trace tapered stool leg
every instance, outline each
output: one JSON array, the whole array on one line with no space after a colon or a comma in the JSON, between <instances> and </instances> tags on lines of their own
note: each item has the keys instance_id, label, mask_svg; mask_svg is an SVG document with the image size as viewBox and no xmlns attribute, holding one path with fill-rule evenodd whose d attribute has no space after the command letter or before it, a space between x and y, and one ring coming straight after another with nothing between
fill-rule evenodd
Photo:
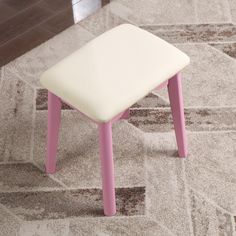
<instances>
[{"instance_id":1,"label":"tapered stool leg","mask_svg":"<svg viewBox=\"0 0 236 236\"><path fill-rule=\"evenodd\" d=\"M173 119L177 143L179 156L182 157L186 157L187 155L187 142L185 126L184 108L183 101L181 78L180 73L169 79L168 86L168 91L169 95L170 103Z\"/></svg>"},{"instance_id":2,"label":"tapered stool leg","mask_svg":"<svg viewBox=\"0 0 236 236\"><path fill-rule=\"evenodd\" d=\"M51 174L55 173L56 169L56 157L58 141L59 130L61 114L61 102L60 98L50 92L48 92L48 121L47 142L47 147L46 168L46 173Z\"/></svg>"},{"instance_id":3,"label":"tapered stool leg","mask_svg":"<svg viewBox=\"0 0 236 236\"><path fill-rule=\"evenodd\" d=\"M113 156L112 135L112 122L109 122L105 123L99 124L99 129L100 151L101 167L102 175L102 180L103 194L104 214L108 216L113 216L116 212L116 207L115 192L114 171Z\"/></svg>"}]
</instances>

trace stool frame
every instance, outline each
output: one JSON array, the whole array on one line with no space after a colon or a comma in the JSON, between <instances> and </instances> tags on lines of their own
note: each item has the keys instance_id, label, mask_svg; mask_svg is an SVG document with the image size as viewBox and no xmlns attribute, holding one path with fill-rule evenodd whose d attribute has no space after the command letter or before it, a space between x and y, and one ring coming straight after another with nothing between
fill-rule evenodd
<instances>
[{"instance_id":1,"label":"stool frame","mask_svg":"<svg viewBox=\"0 0 236 236\"><path fill-rule=\"evenodd\" d=\"M121 119L129 119L129 109L126 110L109 121L104 123L97 123L99 131L100 155L102 180L104 214L107 216L113 216L116 212L115 184L114 173L113 151L112 138L112 123ZM169 97L173 120L178 149L179 157L187 157L187 141L185 127L185 122L182 89L180 72L167 81L158 86L156 90L167 86L168 88ZM61 107L62 101L59 97L48 91L48 120L47 143L46 172L49 174L55 173L56 169L56 157L58 142L59 131L61 116Z\"/></svg>"}]
</instances>

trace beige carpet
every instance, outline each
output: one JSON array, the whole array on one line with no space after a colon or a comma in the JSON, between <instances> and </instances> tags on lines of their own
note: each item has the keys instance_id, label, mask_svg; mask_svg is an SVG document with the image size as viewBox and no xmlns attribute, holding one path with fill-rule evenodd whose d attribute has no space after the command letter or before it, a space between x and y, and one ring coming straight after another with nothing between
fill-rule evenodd
<instances>
[{"instance_id":1,"label":"beige carpet","mask_svg":"<svg viewBox=\"0 0 236 236\"><path fill-rule=\"evenodd\" d=\"M224 0L198 1L192 0L115 0L91 16L10 63L0 69L0 236L73 236L77 235L102 236L114 235L193 236L235 236L236 196L236 39L236 0ZM189 155L187 159L178 159L172 121L166 88L155 94L151 94L133 106L129 121L120 121L114 125L113 130L117 201L118 214L109 218L102 215L100 166L98 155L98 136L96 126L83 118L75 111L64 104L63 108L58 157L57 173L52 176L45 175L43 163L45 159L47 103L46 91L39 86L40 74L55 63L103 32L124 22L135 24L153 33L174 44L190 56L191 64L183 71L183 84L187 133L189 142Z\"/></svg>"}]
</instances>

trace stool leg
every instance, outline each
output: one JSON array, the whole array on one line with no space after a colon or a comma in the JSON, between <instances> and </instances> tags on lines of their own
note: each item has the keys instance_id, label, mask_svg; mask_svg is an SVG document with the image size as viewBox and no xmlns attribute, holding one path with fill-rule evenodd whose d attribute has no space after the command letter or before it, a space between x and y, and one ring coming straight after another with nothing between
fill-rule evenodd
<instances>
[{"instance_id":1,"label":"stool leg","mask_svg":"<svg viewBox=\"0 0 236 236\"><path fill-rule=\"evenodd\" d=\"M130 111L128 108L123 114L121 118L122 119L128 120L130 116Z\"/></svg>"},{"instance_id":2,"label":"stool leg","mask_svg":"<svg viewBox=\"0 0 236 236\"><path fill-rule=\"evenodd\" d=\"M99 124L99 129L100 151L101 167L102 175L102 180L103 194L104 214L107 216L111 216L115 214L116 212L115 188L114 177L114 170L113 157L112 136L112 122L108 122L106 123Z\"/></svg>"},{"instance_id":3,"label":"stool leg","mask_svg":"<svg viewBox=\"0 0 236 236\"><path fill-rule=\"evenodd\" d=\"M182 157L186 157L187 155L187 141L185 127L184 107L183 102L182 86L181 82L181 78L180 73L169 79L168 86L168 91L169 95L170 103L173 119L177 143L179 156Z\"/></svg>"},{"instance_id":4,"label":"stool leg","mask_svg":"<svg viewBox=\"0 0 236 236\"><path fill-rule=\"evenodd\" d=\"M47 142L47 147L46 168L46 173L51 174L55 173L56 169L56 156L58 141L59 130L61 114L61 102L60 98L50 92L48 92L48 121Z\"/></svg>"}]
</instances>

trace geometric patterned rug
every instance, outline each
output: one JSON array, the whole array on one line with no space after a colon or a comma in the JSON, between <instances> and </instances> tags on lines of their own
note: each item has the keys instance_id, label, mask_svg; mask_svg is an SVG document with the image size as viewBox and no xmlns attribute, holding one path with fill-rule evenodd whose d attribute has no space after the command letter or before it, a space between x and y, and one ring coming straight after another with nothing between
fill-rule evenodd
<instances>
[{"instance_id":1,"label":"geometric patterned rug","mask_svg":"<svg viewBox=\"0 0 236 236\"><path fill-rule=\"evenodd\" d=\"M0 219L0 236L16 235L23 236L39 235L47 236L102 235L209 236L235 236L236 204L236 0L195 1L191 0L167 1L159 0L138 1L134 0L115 0L94 14L6 65L0 68ZM101 185L97 127L72 109L64 104L63 108L59 142L57 172L53 175L45 175L44 164L46 141L47 97L46 91L39 86L39 78L42 72L92 39L108 29L125 22L137 25L172 43L190 56L192 62L183 72L183 86L189 154L187 159L178 158L173 126L166 89L150 94L132 107L130 119L126 121L120 121L113 125L114 158L115 164L117 204L118 211L115 217L104 217L102 212Z\"/></svg>"}]
</instances>

